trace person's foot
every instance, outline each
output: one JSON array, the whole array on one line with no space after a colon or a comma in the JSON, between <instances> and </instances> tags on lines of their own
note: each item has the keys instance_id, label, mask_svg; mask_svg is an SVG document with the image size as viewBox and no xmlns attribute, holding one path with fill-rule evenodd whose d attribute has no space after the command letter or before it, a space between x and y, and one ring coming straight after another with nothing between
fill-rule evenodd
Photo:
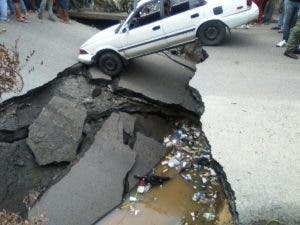
<instances>
[{"instance_id":1,"label":"person's foot","mask_svg":"<svg viewBox=\"0 0 300 225\"><path fill-rule=\"evenodd\" d=\"M29 22L25 19L27 18L20 17L15 19L19 22L25 23L27 23Z\"/></svg>"},{"instance_id":2,"label":"person's foot","mask_svg":"<svg viewBox=\"0 0 300 225\"><path fill-rule=\"evenodd\" d=\"M264 21L264 25L269 25L270 23L266 21L265 23Z\"/></svg>"},{"instance_id":3,"label":"person's foot","mask_svg":"<svg viewBox=\"0 0 300 225\"><path fill-rule=\"evenodd\" d=\"M285 50L284 55L290 58L297 59L298 59L298 56L291 52L286 51Z\"/></svg>"},{"instance_id":4,"label":"person's foot","mask_svg":"<svg viewBox=\"0 0 300 225\"><path fill-rule=\"evenodd\" d=\"M274 27L272 27L271 30L279 30L281 28L277 26Z\"/></svg>"},{"instance_id":5,"label":"person's foot","mask_svg":"<svg viewBox=\"0 0 300 225\"><path fill-rule=\"evenodd\" d=\"M286 41L284 40L281 41L276 44L276 47L284 47L286 45Z\"/></svg>"},{"instance_id":6,"label":"person's foot","mask_svg":"<svg viewBox=\"0 0 300 225\"><path fill-rule=\"evenodd\" d=\"M283 33L283 30L280 28L278 31L278 33Z\"/></svg>"},{"instance_id":7,"label":"person's foot","mask_svg":"<svg viewBox=\"0 0 300 225\"><path fill-rule=\"evenodd\" d=\"M54 17L55 16L49 16L49 18L48 19L53 22L55 22L56 21Z\"/></svg>"},{"instance_id":8,"label":"person's foot","mask_svg":"<svg viewBox=\"0 0 300 225\"><path fill-rule=\"evenodd\" d=\"M250 28L249 24L245 24L240 27L243 29L249 29Z\"/></svg>"},{"instance_id":9,"label":"person's foot","mask_svg":"<svg viewBox=\"0 0 300 225\"><path fill-rule=\"evenodd\" d=\"M0 34L5 33L6 32L6 28L2 27L4 28L0 27Z\"/></svg>"}]
</instances>

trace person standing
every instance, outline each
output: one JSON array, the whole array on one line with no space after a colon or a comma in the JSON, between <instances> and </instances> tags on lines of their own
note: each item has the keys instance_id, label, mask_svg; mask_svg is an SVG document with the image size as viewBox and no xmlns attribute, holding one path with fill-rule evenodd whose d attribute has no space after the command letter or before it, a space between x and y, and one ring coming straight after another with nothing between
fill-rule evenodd
<instances>
[{"instance_id":1,"label":"person standing","mask_svg":"<svg viewBox=\"0 0 300 225\"><path fill-rule=\"evenodd\" d=\"M62 22L70 24L68 9L69 11L69 0L59 0L58 3L58 12L57 10L59 18L63 21Z\"/></svg>"},{"instance_id":2,"label":"person standing","mask_svg":"<svg viewBox=\"0 0 300 225\"><path fill-rule=\"evenodd\" d=\"M12 0L15 10L16 14L16 20L19 22L27 23L28 22L26 17L25 14L22 13L22 5L21 0Z\"/></svg>"},{"instance_id":3,"label":"person standing","mask_svg":"<svg viewBox=\"0 0 300 225\"><path fill-rule=\"evenodd\" d=\"M277 47L281 47L285 46L287 41L288 41L290 32L290 29L294 20L297 16L297 14L300 8L300 0L285 0L284 3L284 10L283 29L283 40L276 44Z\"/></svg>"},{"instance_id":4,"label":"person standing","mask_svg":"<svg viewBox=\"0 0 300 225\"><path fill-rule=\"evenodd\" d=\"M298 59L298 57L295 53L299 54L300 50L299 51L300 39L300 12L299 10L296 24L293 28L291 32L287 43L285 52L284 53L285 56L295 59Z\"/></svg>"},{"instance_id":5,"label":"person standing","mask_svg":"<svg viewBox=\"0 0 300 225\"><path fill-rule=\"evenodd\" d=\"M54 16L53 9L53 0L42 0L40 4L40 7L38 11L38 17L39 19L43 19L43 13L45 9L45 8L47 4L47 8L49 16L49 21L50 19L53 23L54 22L56 21Z\"/></svg>"}]
</instances>

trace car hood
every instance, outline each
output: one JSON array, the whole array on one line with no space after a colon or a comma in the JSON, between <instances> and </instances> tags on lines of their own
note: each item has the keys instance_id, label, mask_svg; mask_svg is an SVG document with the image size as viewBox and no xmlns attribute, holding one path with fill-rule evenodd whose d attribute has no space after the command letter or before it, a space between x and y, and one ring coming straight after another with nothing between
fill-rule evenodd
<instances>
[{"instance_id":1,"label":"car hood","mask_svg":"<svg viewBox=\"0 0 300 225\"><path fill-rule=\"evenodd\" d=\"M116 34L115 31L120 24L117 24L101 31L94 35L84 43L81 47L82 48L88 47L90 45L94 44L95 42L99 42L100 40L104 40L109 38L115 35Z\"/></svg>"}]
</instances>

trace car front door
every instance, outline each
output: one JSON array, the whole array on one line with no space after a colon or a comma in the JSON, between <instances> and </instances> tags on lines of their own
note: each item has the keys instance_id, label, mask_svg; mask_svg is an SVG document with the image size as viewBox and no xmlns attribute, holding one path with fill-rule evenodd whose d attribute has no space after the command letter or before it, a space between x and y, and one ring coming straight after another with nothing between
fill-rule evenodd
<instances>
[{"instance_id":1,"label":"car front door","mask_svg":"<svg viewBox=\"0 0 300 225\"><path fill-rule=\"evenodd\" d=\"M202 19L205 14L204 10L198 4L195 8L191 5L191 1L187 0L173 0L171 10L170 16L165 17L162 22L163 22L163 28L166 34L166 40L170 46L176 45L182 43L188 42L196 38L195 33L195 28L196 29L195 25ZM195 1L200 2L199 0Z\"/></svg>"},{"instance_id":2,"label":"car front door","mask_svg":"<svg viewBox=\"0 0 300 225\"><path fill-rule=\"evenodd\" d=\"M148 54L159 50L165 47L166 43L164 36L163 28L161 22L161 4L160 0L155 0L143 5L139 7L129 20L126 23L123 30L121 30L121 40L123 48L118 51L123 51L125 55L129 58L135 57Z\"/></svg>"}]
</instances>

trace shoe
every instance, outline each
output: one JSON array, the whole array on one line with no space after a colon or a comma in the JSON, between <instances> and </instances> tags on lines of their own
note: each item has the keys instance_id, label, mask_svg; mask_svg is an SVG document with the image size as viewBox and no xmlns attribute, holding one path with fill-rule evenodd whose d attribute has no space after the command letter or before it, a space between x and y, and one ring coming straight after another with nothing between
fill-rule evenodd
<instances>
[{"instance_id":1,"label":"shoe","mask_svg":"<svg viewBox=\"0 0 300 225\"><path fill-rule=\"evenodd\" d=\"M55 22L56 21L54 17L55 16L49 16L49 18L48 19L53 22Z\"/></svg>"},{"instance_id":2,"label":"shoe","mask_svg":"<svg viewBox=\"0 0 300 225\"><path fill-rule=\"evenodd\" d=\"M281 41L276 44L276 47L284 47L286 45L286 41L284 40Z\"/></svg>"},{"instance_id":3,"label":"shoe","mask_svg":"<svg viewBox=\"0 0 300 225\"><path fill-rule=\"evenodd\" d=\"M43 18L43 14L40 12L38 12L38 17L41 21Z\"/></svg>"},{"instance_id":4,"label":"shoe","mask_svg":"<svg viewBox=\"0 0 300 225\"><path fill-rule=\"evenodd\" d=\"M240 26L240 28L245 29L249 29L251 27L247 24L243 24L245 25Z\"/></svg>"},{"instance_id":5,"label":"shoe","mask_svg":"<svg viewBox=\"0 0 300 225\"><path fill-rule=\"evenodd\" d=\"M283 30L280 28L278 31L278 33L283 33Z\"/></svg>"},{"instance_id":6,"label":"shoe","mask_svg":"<svg viewBox=\"0 0 300 225\"><path fill-rule=\"evenodd\" d=\"M23 23L28 23L28 22L24 17L20 17L15 19L18 20L16 21Z\"/></svg>"},{"instance_id":7,"label":"shoe","mask_svg":"<svg viewBox=\"0 0 300 225\"><path fill-rule=\"evenodd\" d=\"M288 52L286 51L285 50L284 55L290 58L297 59L298 59L298 56L292 53L293 52Z\"/></svg>"},{"instance_id":8,"label":"shoe","mask_svg":"<svg viewBox=\"0 0 300 225\"><path fill-rule=\"evenodd\" d=\"M295 49L297 50L294 50L293 54L300 54L300 49Z\"/></svg>"}]
</instances>

